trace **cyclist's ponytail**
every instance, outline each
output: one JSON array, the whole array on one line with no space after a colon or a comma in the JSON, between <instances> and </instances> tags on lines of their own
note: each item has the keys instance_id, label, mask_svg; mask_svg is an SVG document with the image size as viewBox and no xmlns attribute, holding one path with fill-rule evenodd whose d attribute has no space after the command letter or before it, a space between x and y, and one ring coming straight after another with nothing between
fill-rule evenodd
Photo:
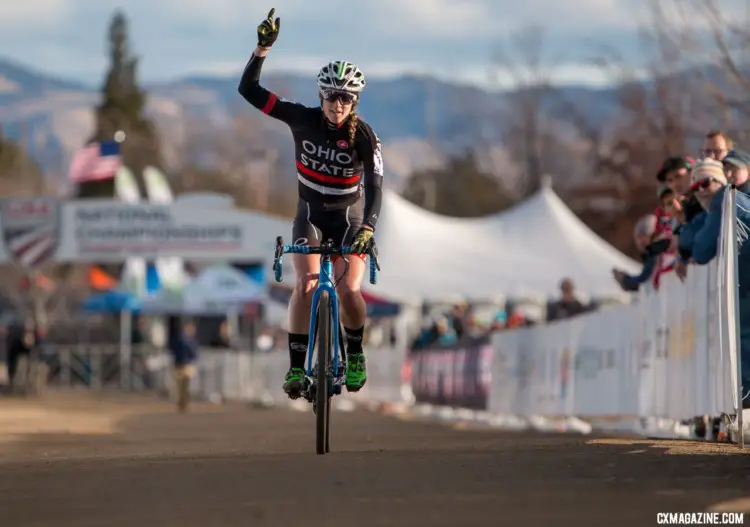
<instances>
[{"instance_id":1,"label":"cyclist's ponytail","mask_svg":"<svg viewBox=\"0 0 750 527\"><path fill-rule=\"evenodd\" d=\"M349 144L350 148L354 147L356 134L358 123L358 115L356 110L356 106L354 106L351 111L349 118L349 126L348 130L349 134Z\"/></svg>"}]
</instances>

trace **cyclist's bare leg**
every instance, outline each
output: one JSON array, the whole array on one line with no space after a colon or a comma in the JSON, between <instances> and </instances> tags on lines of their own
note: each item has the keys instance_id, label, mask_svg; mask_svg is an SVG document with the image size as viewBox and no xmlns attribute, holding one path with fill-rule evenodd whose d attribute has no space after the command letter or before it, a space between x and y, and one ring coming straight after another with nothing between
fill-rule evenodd
<instances>
[{"instance_id":1,"label":"cyclist's bare leg","mask_svg":"<svg viewBox=\"0 0 750 527\"><path fill-rule=\"evenodd\" d=\"M285 380L284 391L294 399L299 396L304 384L304 375L300 370L304 370L309 333L310 314L312 299L317 283L320 264L318 255L309 255L293 254L293 261L296 277L295 285L290 299L288 313L290 370Z\"/></svg>"},{"instance_id":2,"label":"cyclist's bare leg","mask_svg":"<svg viewBox=\"0 0 750 527\"><path fill-rule=\"evenodd\" d=\"M352 255L345 257L349 260L348 271L346 261L342 258L338 258L334 264L334 273L338 281L337 292L341 308L341 321L345 328L350 328L355 329L364 326L366 318L366 304L361 293L361 287L366 267L365 261L360 257Z\"/></svg>"},{"instance_id":3,"label":"cyclist's bare leg","mask_svg":"<svg viewBox=\"0 0 750 527\"><path fill-rule=\"evenodd\" d=\"M340 279L337 286L341 315L341 319L346 339L347 373L347 388L351 391L356 391L363 386L366 379L362 342L367 311L365 302L361 293L361 286L367 264L362 258L353 255L348 257L348 270L346 262L343 258L338 258L334 265L335 276Z\"/></svg>"},{"instance_id":4,"label":"cyclist's bare leg","mask_svg":"<svg viewBox=\"0 0 750 527\"><path fill-rule=\"evenodd\" d=\"M295 271L296 279L294 289L290 299L288 315L289 329L291 333L308 333L309 329L310 313L313 295L317 285L320 268L320 255L311 255L293 254L293 264Z\"/></svg>"}]
</instances>

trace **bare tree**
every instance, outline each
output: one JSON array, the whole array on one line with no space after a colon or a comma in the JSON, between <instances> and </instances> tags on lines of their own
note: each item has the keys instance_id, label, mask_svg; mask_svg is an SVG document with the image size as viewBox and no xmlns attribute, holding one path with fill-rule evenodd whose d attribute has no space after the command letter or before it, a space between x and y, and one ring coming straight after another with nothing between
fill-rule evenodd
<instances>
[{"instance_id":1,"label":"bare tree","mask_svg":"<svg viewBox=\"0 0 750 527\"><path fill-rule=\"evenodd\" d=\"M695 70L698 59L706 56L705 43L676 22L683 15L684 5L666 5L670 0L652 0L650 13L640 32L644 60L632 65L614 50L602 46L597 57L592 58L592 63L600 67L618 87L616 109L608 119L596 122L586 114L585 108L572 101L562 101L560 108L576 126L582 139L588 143L588 157L592 179L569 192L569 203L578 214L601 235L623 250L632 249L632 229L637 218L655 208L655 174L666 156L690 154L707 129L717 127L717 105L710 100L710 88L701 72Z\"/></svg>"},{"instance_id":2,"label":"bare tree","mask_svg":"<svg viewBox=\"0 0 750 527\"><path fill-rule=\"evenodd\" d=\"M259 123L258 117L238 109L233 115L229 123L212 123L204 119L189 119L186 128L187 132L179 151L179 165L175 172L181 175L173 184L178 192L202 190L225 193L234 196L237 206L287 215L294 212L290 205L295 200L286 198L294 188L277 185L274 174L278 172L279 152Z\"/></svg>"},{"instance_id":3,"label":"bare tree","mask_svg":"<svg viewBox=\"0 0 750 527\"><path fill-rule=\"evenodd\" d=\"M504 127L504 142L511 156L522 168L524 177L518 180L518 188L512 189L521 199L538 189L544 176L550 173L556 173L561 169L559 161L568 159L569 147L562 138L566 130L548 117L556 92L552 81L555 65L560 62L560 57L550 56L547 48L545 32L540 26L529 26L512 35L494 49L492 54L493 76L496 82L500 73L510 76L511 88L507 95L508 101L506 110L500 118ZM565 166L562 170L571 170L571 166Z\"/></svg>"},{"instance_id":4,"label":"bare tree","mask_svg":"<svg viewBox=\"0 0 750 527\"><path fill-rule=\"evenodd\" d=\"M730 131L736 139L746 140L749 134L744 122L750 115L750 76L747 65L750 54L750 4L739 1L721 4L716 0L692 0L692 3L707 25L713 47L706 55L713 67L712 79L708 79L715 102L723 112L724 123L722 127ZM744 13L738 12L744 3ZM688 19L683 19L685 26ZM727 6L729 14L723 7Z\"/></svg>"}]
</instances>

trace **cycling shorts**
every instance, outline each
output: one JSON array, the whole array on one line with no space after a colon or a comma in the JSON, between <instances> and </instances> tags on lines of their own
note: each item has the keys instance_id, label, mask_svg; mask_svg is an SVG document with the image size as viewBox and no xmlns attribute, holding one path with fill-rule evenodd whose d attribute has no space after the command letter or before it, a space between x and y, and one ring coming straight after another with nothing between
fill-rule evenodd
<instances>
[{"instance_id":1,"label":"cycling shorts","mask_svg":"<svg viewBox=\"0 0 750 527\"><path fill-rule=\"evenodd\" d=\"M320 245L323 241L331 239L335 246L342 246L351 245L355 235L362 226L364 218L364 199L360 199L353 204L346 207L328 210L320 206L316 206L300 199L298 203L296 215L294 220L292 236L294 245Z\"/></svg>"}]
</instances>

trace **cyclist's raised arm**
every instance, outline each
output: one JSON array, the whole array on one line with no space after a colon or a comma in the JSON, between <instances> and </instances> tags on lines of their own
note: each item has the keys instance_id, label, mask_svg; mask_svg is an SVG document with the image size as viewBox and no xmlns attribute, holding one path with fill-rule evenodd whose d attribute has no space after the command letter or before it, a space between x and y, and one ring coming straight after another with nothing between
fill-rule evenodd
<instances>
[{"instance_id":1,"label":"cyclist's raised arm","mask_svg":"<svg viewBox=\"0 0 750 527\"><path fill-rule=\"evenodd\" d=\"M363 182L365 197L364 218L363 225L371 227L374 231L381 210L382 196L383 167L382 152L380 140L369 125L361 121L359 125L361 131L358 135L358 140L355 146L364 166Z\"/></svg>"},{"instance_id":2,"label":"cyclist's raised arm","mask_svg":"<svg viewBox=\"0 0 750 527\"><path fill-rule=\"evenodd\" d=\"M245 100L264 113L293 126L306 114L308 108L300 104L285 100L260 85L260 75L265 56L268 50L258 47L250 59L244 71L239 84L238 90Z\"/></svg>"}]
</instances>

